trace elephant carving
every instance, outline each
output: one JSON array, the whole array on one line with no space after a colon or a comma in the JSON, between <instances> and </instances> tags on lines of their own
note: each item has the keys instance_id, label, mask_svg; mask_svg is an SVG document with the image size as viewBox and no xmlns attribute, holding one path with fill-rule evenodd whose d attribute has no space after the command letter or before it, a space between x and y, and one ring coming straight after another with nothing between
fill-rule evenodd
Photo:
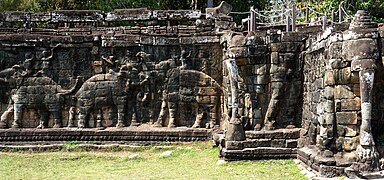
<instances>
[{"instance_id":1,"label":"elephant carving","mask_svg":"<svg viewBox=\"0 0 384 180\"><path fill-rule=\"evenodd\" d=\"M147 81L143 78L144 75L137 70L133 65L126 64L121 66L119 72L116 72L104 74L97 74L86 80L79 90L75 95L77 101L76 105L78 109L78 128L85 128L89 118L89 114L92 112L96 112L98 118L96 126L101 128L101 107L106 106L112 106L117 109L117 127L123 127L126 125L125 120L127 105L134 100L140 90L141 85ZM132 117L131 126L136 120L136 114L135 104L131 106ZM70 112L70 120L69 125L73 125L73 113ZM141 82L140 79L144 79Z\"/></svg>"},{"instance_id":2,"label":"elephant carving","mask_svg":"<svg viewBox=\"0 0 384 180\"><path fill-rule=\"evenodd\" d=\"M201 127L203 122L206 122L205 127L208 128L213 128L216 123L216 119L218 119L219 111L217 105L220 100L221 92L221 87L216 81L206 74L202 72L194 70L189 70L178 67L179 68L174 68L168 71L167 78L163 92L163 95L161 109L158 119L154 124L155 127L161 127L168 116L168 127L175 127L178 115L179 114L189 114L191 113L195 115L195 120L192 126L193 128L197 128Z\"/></svg>"},{"instance_id":3,"label":"elephant carving","mask_svg":"<svg viewBox=\"0 0 384 180\"><path fill-rule=\"evenodd\" d=\"M37 109L40 121L37 128L45 128L50 114L53 116L54 122L54 128L58 128L61 127L61 107L63 104L63 95L71 93L75 90L77 82L74 86L67 90L63 88L49 77L20 77L16 79L16 87L11 90L11 95L8 107L6 111L2 114L0 123L0 127L4 129L7 125L6 122L6 118L9 113L14 113L14 119L12 124L12 128L20 128L20 123L23 118L23 109Z\"/></svg>"}]
</instances>

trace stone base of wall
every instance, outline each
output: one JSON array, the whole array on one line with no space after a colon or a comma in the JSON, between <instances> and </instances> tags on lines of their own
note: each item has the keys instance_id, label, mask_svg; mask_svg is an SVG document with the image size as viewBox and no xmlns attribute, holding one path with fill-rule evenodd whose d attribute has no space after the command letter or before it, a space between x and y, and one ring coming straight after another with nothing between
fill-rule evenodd
<instances>
[{"instance_id":1,"label":"stone base of wall","mask_svg":"<svg viewBox=\"0 0 384 180\"><path fill-rule=\"evenodd\" d=\"M353 161L354 155L353 153L340 153L333 155L332 152L322 151L317 147L313 146L309 146L298 149L297 154L297 158L301 161L304 166L309 167L318 173L322 177L327 177L346 176L351 173L348 172L349 167L351 166Z\"/></svg>"},{"instance_id":2,"label":"stone base of wall","mask_svg":"<svg viewBox=\"0 0 384 180\"><path fill-rule=\"evenodd\" d=\"M247 140L243 141L229 141L225 142L225 147L221 147L221 156L226 160L245 160L268 159L277 159L292 158L296 158L297 154L297 140L300 136L300 131L299 127L294 129L281 129L269 131L246 131Z\"/></svg>"},{"instance_id":3,"label":"stone base of wall","mask_svg":"<svg viewBox=\"0 0 384 180\"><path fill-rule=\"evenodd\" d=\"M20 129L0 129L0 145L29 144L35 144L41 142L46 143L53 142L79 141L84 142L120 142L126 144L151 144L163 142L177 142L200 141L210 140L212 136L212 130L200 128L192 129L194 128L168 128L164 127L160 128L148 127L143 128L141 127L128 127L124 128L107 128L102 130L93 128L80 129L74 128L65 128L53 129L55 128L39 129L26 128Z\"/></svg>"}]
</instances>

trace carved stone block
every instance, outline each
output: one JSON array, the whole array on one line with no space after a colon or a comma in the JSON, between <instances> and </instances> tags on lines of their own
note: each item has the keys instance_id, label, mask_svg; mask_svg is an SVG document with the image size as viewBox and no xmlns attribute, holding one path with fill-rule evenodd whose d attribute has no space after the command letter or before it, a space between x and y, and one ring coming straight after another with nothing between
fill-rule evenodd
<instances>
[{"instance_id":1,"label":"carved stone block","mask_svg":"<svg viewBox=\"0 0 384 180\"><path fill-rule=\"evenodd\" d=\"M337 112L336 115L336 120L338 124L343 125L357 125L358 115L357 117L357 112Z\"/></svg>"},{"instance_id":2,"label":"carved stone block","mask_svg":"<svg viewBox=\"0 0 384 180\"><path fill-rule=\"evenodd\" d=\"M331 60L327 61L333 70L334 69L341 69L349 66L351 64L347 61L343 61L342 59L329 59Z\"/></svg>"},{"instance_id":3,"label":"carved stone block","mask_svg":"<svg viewBox=\"0 0 384 180\"><path fill-rule=\"evenodd\" d=\"M337 77L336 82L338 84L349 84L351 80L351 68L347 67L348 68L339 69L341 70L335 71L337 72L337 76L335 77Z\"/></svg>"},{"instance_id":4,"label":"carved stone block","mask_svg":"<svg viewBox=\"0 0 384 180\"><path fill-rule=\"evenodd\" d=\"M336 81L334 70L329 70L325 72L324 81L324 85L328 86L333 85L335 85L335 81Z\"/></svg>"},{"instance_id":5,"label":"carved stone block","mask_svg":"<svg viewBox=\"0 0 384 180\"><path fill-rule=\"evenodd\" d=\"M359 97L357 97L353 99L342 99L341 102L341 110L344 111L356 111L360 110L361 105L361 101Z\"/></svg>"},{"instance_id":6,"label":"carved stone block","mask_svg":"<svg viewBox=\"0 0 384 180\"><path fill-rule=\"evenodd\" d=\"M336 87L335 85L334 93L334 97L337 99L352 99L354 98L354 94L351 86L347 85L337 85Z\"/></svg>"}]
</instances>

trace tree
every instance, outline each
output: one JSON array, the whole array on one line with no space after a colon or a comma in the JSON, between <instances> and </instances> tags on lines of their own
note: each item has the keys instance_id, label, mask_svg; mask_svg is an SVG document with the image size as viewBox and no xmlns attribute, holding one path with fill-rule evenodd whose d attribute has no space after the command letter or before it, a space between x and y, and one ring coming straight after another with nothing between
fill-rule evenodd
<instances>
[{"instance_id":1,"label":"tree","mask_svg":"<svg viewBox=\"0 0 384 180\"><path fill-rule=\"evenodd\" d=\"M19 7L18 4L21 4L21 0L1 0L0 3L0 11L17 11Z\"/></svg>"}]
</instances>

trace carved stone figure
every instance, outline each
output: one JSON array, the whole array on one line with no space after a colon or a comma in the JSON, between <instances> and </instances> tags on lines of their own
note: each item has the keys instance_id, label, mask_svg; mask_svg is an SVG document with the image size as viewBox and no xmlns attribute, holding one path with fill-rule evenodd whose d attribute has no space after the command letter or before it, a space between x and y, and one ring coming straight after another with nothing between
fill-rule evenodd
<instances>
[{"instance_id":1,"label":"carved stone figure","mask_svg":"<svg viewBox=\"0 0 384 180\"><path fill-rule=\"evenodd\" d=\"M175 68L168 71L168 77L163 94L161 109L158 119L154 124L154 126L161 127L165 118L169 118L167 127L175 127L177 119L178 111L183 111L183 106L188 106L193 108L193 114L196 114L195 122L192 127L197 128L201 127L204 115L208 118L208 124L206 124L206 128L212 128L216 124L217 114L217 103L219 100L218 96L221 94L220 86L209 76L201 72L194 70L186 70L179 68Z\"/></svg>"},{"instance_id":2,"label":"carved stone figure","mask_svg":"<svg viewBox=\"0 0 384 180\"><path fill-rule=\"evenodd\" d=\"M7 118L8 120L10 114L15 112L14 111L13 103L10 97L9 96L17 90L16 85L17 79L28 74L27 70L23 71L19 65L16 65L11 68L8 68L0 72L0 81L2 85L1 87L2 93L1 91L2 101L8 102L7 108L3 113L1 116L0 124L0 128L6 128L7 126ZM32 58L30 53L28 53L24 56L26 57L26 62L30 62Z\"/></svg>"},{"instance_id":3,"label":"carved stone figure","mask_svg":"<svg viewBox=\"0 0 384 180\"><path fill-rule=\"evenodd\" d=\"M216 7L210 8L206 8L206 13L214 16L225 16L229 15L232 9L232 6L226 2L225 1L221 1L221 3Z\"/></svg>"},{"instance_id":4,"label":"carved stone figure","mask_svg":"<svg viewBox=\"0 0 384 180\"><path fill-rule=\"evenodd\" d=\"M241 116L243 124L246 130L247 129L251 129L253 124L255 124L252 121L252 108L251 95L249 93L245 93L244 98L244 103L243 112Z\"/></svg>"},{"instance_id":5,"label":"carved stone figure","mask_svg":"<svg viewBox=\"0 0 384 180\"><path fill-rule=\"evenodd\" d=\"M361 116L360 135L359 137L360 141L356 151L358 155L358 163L354 164L354 169L358 170L371 171L378 168L379 164L379 154L376 148L372 132L372 128L371 124L372 120L372 102L374 81L376 65L376 61L379 51L377 41L373 35L372 39L360 38L358 35L356 39L347 42L350 48L352 60L352 71L358 71L359 73L360 90L361 100ZM349 28L352 33L360 34L368 33L374 35L376 30L377 24L375 23L370 23L369 16L366 11L358 11L355 16L354 19ZM361 30L362 27L365 30Z\"/></svg>"},{"instance_id":6,"label":"carved stone figure","mask_svg":"<svg viewBox=\"0 0 384 180\"><path fill-rule=\"evenodd\" d=\"M150 61L150 57L151 55L141 51L136 54L137 59L139 60L134 63L129 63L129 65L134 67L138 72L137 81L140 81L139 85L138 87L135 83L131 87L131 93L127 94L130 95L128 103L128 107L130 111L132 113L131 126L136 126L140 125L140 120L142 120L142 118L139 114L140 109L140 105L143 105L144 102L147 101L149 92L150 90L148 84L150 77L149 69L147 64L145 63L149 61Z\"/></svg>"},{"instance_id":7,"label":"carved stone figure","mask_svg":"<svg viewBox=\"0 0 384 180\"><path fill-rule=\"evenodd\" d=\"M51 61L52 60L54 56L54 52L55 48L59 47L62 44L58 44L51 49L51 54L47 54L50 52L44 50L42 53L42 56L40 60L41 62L40 67L41 69L37 72L35 76L48 76L49 71L48 73L50 67Z\"/></svg>"},{"instance_id":8,"label":"carved stone figure","mask_svg":"<svg viewBox=\"0 0 384 180\"><path fill-rule=\"evenodd\" d=\"M239 104L238 95L238 70L235 59L228 59L224 61L225 72L227 72L228 77L230 84L229 83L230 92L230 96L226 96L228 109L227 112L228 121L227 130L225 134L225 139L228 141L238 141L245 140L245 133L244 128L241 121L238 117L238 102ZM233 58L235 57L233 53L230 53L229 56Z\"/></svg>"},{"instance_id":9,"label":"carved stone figure","mask_svg":"<svg viewBox=\"0 0 384 180\"><path fill-rule=\"evenodd\" d=\"M117 113L118 121L116 127L122 127L126 126L125 119L126 112L128 95L132 93L132 89L135 89L140 83L138 80L138 70L130 65L125 65L121 67L119 72L114 74L99 74L92 77L85 81L75 96L77 99L77 106L79 110L78 121L78 127L82 128L86 127L86 123L89 117L89 114L93 111L97 111L103 106L115 106L117 109ZM101 116L99 111L97 116ZM100 126L101 124L96 125Z\"/></svg>"},{"instance_id":10,"label":"carved stone figure","mask_svg":"<svg viewBox=\"0 0 384 180\"><path fill-rule=\"evenodd\" d=\"M18 81L17 88L12 91L11 100L9 108L6 112L2 113L5 117L7 113L14 112L14 120L11 128L20 128L20 123L23 117L23 111L25 108L32 109L36 109L38 112L40 120L40 125L36 128L45 128L50 113L53 117L54 121L54 128L58 128L61 127L61 110L63 95L73 92L76 86L74 86L67 90L64 89L50 78L48 77L21 77ZM2 117L2 124L4 125L4 120Z\"/></svg>"}]
</instances>

